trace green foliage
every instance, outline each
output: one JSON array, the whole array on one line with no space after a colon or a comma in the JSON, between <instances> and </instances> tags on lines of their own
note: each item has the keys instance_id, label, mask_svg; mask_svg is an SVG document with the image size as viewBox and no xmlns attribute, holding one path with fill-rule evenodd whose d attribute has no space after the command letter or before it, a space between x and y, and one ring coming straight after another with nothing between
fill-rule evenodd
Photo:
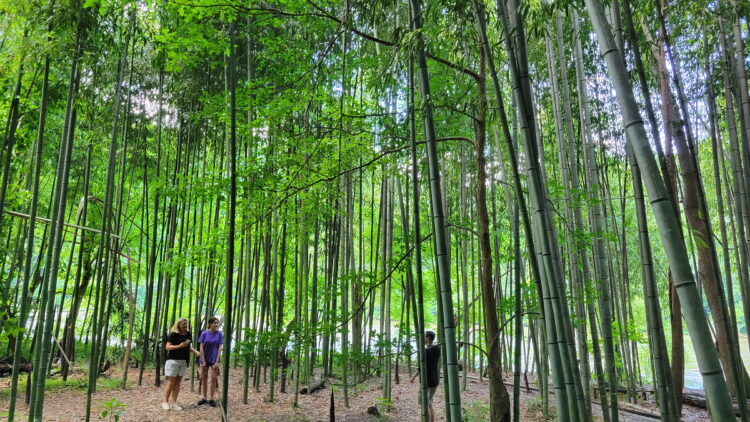
<instances>
[{"instance_id":1,"label":"green foliage","mask_svg":"<svg viewBox=\"0 0 750 422\"><path fill-rule=\"evenodd\" d=\"M645 331L637 327L642 326L642 325L635 323L637 322L630 320L627 329L627 337L629 340L639 344L648 344L648 339Z\"/></svg>"},{"instance_id":2,"label":"green foliage","mask_svg":"<svg viewBox=\"0 0 750 422\"><path fill-rule=\"evenodd\" d=\"M375 347L381 350L386 354L391 352L395 344L393 339L387 337L387 333L378 333L373 330L370 335L376 338Z\"/></svg>"},{"instance_id":3,"label":"green foliage","mask_svg":"<svg viewBox=\"0 0 750 422\"><path fill-rule=\"evenodd\" d=\"M8 341L8 337L17 337L19 333L24 332L26 328L19 327L18 318L12 317L7 316L6 312L0 309L0 322L2 323L0 326L0 343Z\"/></svg>"},{"instance_id":4,"label":"green foliage","mask_svg":"<svg viewBox=\"0 0 750 422\"><path fill-rule=\"evenodd\" d=\"M485 401L472 401L466 405L462 416L464 422L475 422L486 421L489 414L489 404Z\"/></svg>"},{"instance_id":5,"label":"green foliage","mask_svg":"<svg viewBox=\"0 0 750 422\"><path fill-rule=\"evenodd\" d=\"M264 299L254 296L260 278L287 279L283 298L271 293L269 303L283 299L278 326L248 331L234 352L250 361L268 364L283 350L313 348L320 336L341 336L343 313L340 300L346 286L360 288L361 308L366 319L382 319L378 293L387 267L394 282L405 278L406 233L401 222L400 198L394 195L393 258L382 258L383 180L405 187L410 169L406 74L417 34L426 38L438 134L474 138L477 82L460 70L478 71L481 62L469 2L426 2L426 28L410 32L405 5L392 1L354 2L350 24L361 33L354 34L329 17L341 17L340 1L305 2L288 0L246 1L197 0L189 4L178 2L99 0L65 2L0 0L0 115L7 116L16 75L24 64L20 125L11 159L9 188L4 208L25 213L31 200L30 169L42 169L39 216L49 216L76 33L83 34L82 81L76 98L77 120L65 223L101 229L118 57L123 53L128 12L135 10L137 17L126 69L128 81L123 87L132 107L122 112L115 186L125 191L117 214L119 243L108 295L110 344L122 345L128 333L128 281L137 290L133 358L151 362L152 349L140 356L149 336L144 307L151 280L169 280L171 289L160 310L170 315L222 313L227 245L227 197L226 141L229 113L225 74L232 21L236 30L240 76L237 89L238 141L238 247L248 248L235 279L241 313L262 308ZM647 342L640 270L641 257L619 111L591 36L583 37L584 67L589 76L599 186L564 186L545 42L553 8L563 12L565 55L573 42L568 1L548 5L535 0L523 4L535 105L547 178L545 187L560 245L562 269L573 272L571 255L580 249L590 256L596 238L604 239L613 271L611 284L626 283L633 319L613 322L614 341ZM716 10L700 2L677 3L667 22L682 58L687 92L703 92L705 80L722 92L716 37ZM514 298L505 283L515 257L509 216L517 199L509 186L507 152L492 145L486 150L493 272L499 291L497 311L505 319L514 312ZM439 142L447 217L452 224L476 231L475 156L467 142ZM9 337L19 335L20 263L26 248L13 244L24 237L26 220L6 214L1 233L0 350L6 350ZM78 253L82 246L90 264L97 255L101 236L89 230L82 245L69 226L63 244L56 302L69 311L79 270ZM372 331L369 351L330 352L337 363L373 368L379 353L412 354L413 321L397 325L399 339ZM717 183L708 176L713 155L706 133L698 131L696 145L711 223L718 222L717 193L736 182L731 171ZM469 262L464 269L451 249L454 300L461 305L462 270L474 281L479 271L475 232L452 228L452 245L471 244ZM41 62L51 58L48 117L41 162L32 162L39 112ZM437 318L433 252L431 239L422 243L424 280L426 326L434 328ZM540 304L522 229L523 314L539 318ZM661 305L667 304L667 259L656 232L652 212L647 213ZM349 248L335 223L348 220L354 213L352 260L332 278L333 253ZM571 92L575 160L583 177L581 98L575 87ZM81 294L82 310L74 328L79 337L91 323L95 292L92 284ZM507 63L496 12L488 7L489 31L496 63ZM45 253L39 246L51 238L40 222L33 236L32 264L37 272L45 269ZM430 235L428 176L420 161L422 236ZM727 103L717 94L719 139L728 153ZM315 327L304 327L310 315L313 276L317 281L317 305L335 302L340 306L319 307ZM390 326L402 316L403 288L393 282ZM597 306L601 292L592 272L584 283L584 301ZM592 205L604 207L606 226L595 232L587 223ZM88 212L79 216L85 175L90 175ZM75 342L76 363L85 369L90 348ZM652 9L635 3L636 17L654 25ZM478 299L471 306L471 324L481 326L483 307ZM582 210L584 225L576 228L565 208ZM160 129L156 120L160 75L164 122ZM289 228L286 256L278 248L282 224ZM586 327L589 321L570 307L573 327ZM354 209L344 209L347 182L353 185ZM706 241L691 229L686 232L696 248L706 248ZM421 140L422 100L417 92L417 140ZM302 322L296 320L293 298L305 300ZM494 104L487 122L490 136L499 122ZM123 346L106 349L106 359L121 360ZM720 258L736 249L733 239L717 251ZM734 283L735 308L742 308L740 283ZM511 107L512 84L502 83L507 105ZM740 269L732 254L729 271L736 281ZM745 314L737 313L739 332L747 333ZM561 281L573 306L570 275ZM529 195L527 173L520 174L523 195ZM473 402L465 410L478 416L484 408ZM705 58L715 68L706 75L701 67ZM508 79L507 66L499 66L501 81ZM580 32L590 35L591 28L584 18ZM30 357L28 338L21 355ZM33 279L37 295L42 274ZM83 164L91 147L91 167ZM385 41L376 45L361 34ZM213 282L210 299L203 286ZM559 70L574 78L573 67ZM272 250L262 249L268 234ZM301 246L308 247L305 267ZM131 269L122 255L132 256ZM739 1L744 16L749 6ZM344 33L350 45L344 53ZM34 298L31 313L39 312Z\"/></svg>"},{"instance_id":6,"label":"green foliage","mask_svg":"<svg viewBox=\"0 0 750 422\"><path fill-rule=\"evenodd\" d=\"M393 405L393 401L389 399L384 397L379 397L375 406L378 410L380 414L384 414L388 413Z\"/></svg>"},{"instance_id":7,"label":"green foliage","mask_svg":"<svg viewBox=\"0 0 750 422\"><path fill-rule=\"evenodd\" d=\"M545 409L543 409L543 405L542 398L540 397L534 397L527 401L527 402L526 406L528 411L534 413L541 412Z\"/></svg>"},{"instance_id":8,"label":"green foliage","mask_svg":"<svg viewBox=\"0 0 750 422\"><path fill-rule=\"evenodd\" d=\"M245 339L237 344L236 353L242 357L251 357L256 362L263 364L271 364L273 358L277 356L287 345L289 341L289 334L285 332L272 330L264 331L260 331L249 328L245 329Z\"/></svg>"},{"instance_id":9,"label":"green foliage","mask_svg":"<svg viewBox=\"0 0 750 422\"><path fill-rule=\"evenodd\" d=\"M370 368L374 365L378 358L376 354L371 353L368 351L362 351L350 350L349 355L348 353L350 364L356 367Z\"/></svg>"},{"instance_id":10,"label":"green foliage","mask_svg":"<svg viewBox=\"0 0 750 422\"><path fill-rule=\"evenodd\" d=\"M113 422L119 422L121 418L126 414L124 409L128 406L118 401L115 397L100 404L99 409L99 415L101 419L106 419Z\"/></svg>"}]
</instances>

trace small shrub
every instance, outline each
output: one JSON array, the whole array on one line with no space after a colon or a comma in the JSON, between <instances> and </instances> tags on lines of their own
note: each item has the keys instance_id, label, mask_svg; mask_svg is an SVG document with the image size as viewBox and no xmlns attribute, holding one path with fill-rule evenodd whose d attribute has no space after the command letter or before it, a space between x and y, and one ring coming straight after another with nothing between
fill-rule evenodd
<instances>
[{"instance_id":1,"label":"small shrub","mask_svg":"<svg viewBox=\"0 0 750 422\"><path fill-rule=\"evenodd\" d=\"M124 408L128 406L123 403L119 402L115 397L109 400L102 403L99 408L100 410L99 414L101 419L106 419L113 422L119 422L121 417L125 414Z\"/></svg>"},{"instance_id":2,"label":"small shrub","mask_svg":"<svg viewBox=\"0 0 750 422\"><path fill-rule=\"evenodd\" d=\"M485 402L481 401L476 401L469 403L468 408L464 412L464 421L471 422L488 421L489 410L489 404Z\"/></svg>"},{"instance_id":3,"label":"small shrub","mask_svg":"<svg viewBox=\"0 0 750 422\"><path fill-rule=\"evenodd\" d=\"M387 398L383 397L379 397L377 401L376 407L381 415L385 414L389 412L393 404L391 400Z\"/></svg>"},{"instance_id":4,"label":"small shrub","mask_svg":"<svg viewBox=\"0 0 750 422\"><path fill-rule=\"evenodd\" d=\"M532 412L541 412L543 407L543 405L541 397L532 397L527 403L527 409Z\"/></svg>"}]
</instances>

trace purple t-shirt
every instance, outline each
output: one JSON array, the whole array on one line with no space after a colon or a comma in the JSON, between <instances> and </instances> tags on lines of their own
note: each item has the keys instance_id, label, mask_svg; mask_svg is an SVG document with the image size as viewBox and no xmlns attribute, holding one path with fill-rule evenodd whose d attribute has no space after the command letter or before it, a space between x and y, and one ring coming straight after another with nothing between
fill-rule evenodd
<instances>
[{"instance_id":1,"label":"purple t-shirt","mask_svg":"<svg viewBox=\"0 0 750 422\"><path fill-rule=\"evenodd\" d=\"M223 333L220 331L212 332L209 330L201 332L198 342L203 344L203 352L202 360L208 364L216 363L218 356L219 347L223 344Z\"/></svg>"}]
</instances>

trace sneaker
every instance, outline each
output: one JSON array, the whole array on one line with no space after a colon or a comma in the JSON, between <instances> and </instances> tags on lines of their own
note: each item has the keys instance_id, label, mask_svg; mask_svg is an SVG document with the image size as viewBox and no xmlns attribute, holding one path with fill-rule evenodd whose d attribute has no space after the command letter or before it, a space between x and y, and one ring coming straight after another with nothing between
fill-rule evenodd
<instances>
[{"instance_id":1,"label":"sneaker","mask_svg":"<svg viewBox=\"0 0 750 422\"><path fill-rule=\"evenodd\" d=\"M176 410L177 411L182 410L182 407L178 405L175 403L176 404L172 404L171 407L172 410Z\"/></svg>"},{"instance_id":2,"label":"sneaker","mask_svg":"<svg viewBox=\"0 0 750 422\"><path fill-rule=\"evenodd\" d=\"M166 403L162 403L162 406L161 406L163 410L170 410L170 406L169 404L165 402Z\"/></svg>"},{"instance_id":3,"label":"sneaker","mask_svg":"<svg viewBox=\"0 0 750 422\"><path fill-rule=\"evenodd\" d=\"M212 407L216 407L217 405L216 401L215 400L211 400L207 403Z\"/></svg>"},{"instance_id":4,"label":"sneaker","mask_svg":"<svg viewBox=\"0 0 750 422\"><path fill-rule=\"evenodd\" d=\"M207 404L208 402L208 400L204 398L203 398L197 403L200 407L200 405Z\"/></svg>"}]
</instances>

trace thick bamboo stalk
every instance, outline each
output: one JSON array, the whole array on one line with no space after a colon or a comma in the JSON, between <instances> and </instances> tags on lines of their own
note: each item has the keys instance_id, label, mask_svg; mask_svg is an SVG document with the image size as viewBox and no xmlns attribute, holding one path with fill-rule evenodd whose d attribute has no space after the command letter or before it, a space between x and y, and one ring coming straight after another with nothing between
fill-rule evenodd
<instances>
[{"instance_id":1,"label":"thick bamboo stalk","mask_svg":"<svg viewBox=\"0 0 750 422\"><path fill-rule=\"evenodd\" d=\"M621 56L614 44L612 35L601 4L598 0L586 0L586 6L595 29L600 49L615 88L625 126L638 163L642 169L651 204L674 277L678 294L683 305L683 314L689 329L711 407L713 416L718 420L727 421L734 419L727 383L723 376L717 353L713 346L705 314L701 306L693 272L690 267L684 242L679 234L679 226L665 189L664 181L660 177L638 109L628 75Z\"/></svg>"},{"instance_id":2,"label":"thick bamboo stalk","mask_svg":"<svg viewBox=\"0 0 750 422\"><path fill-rule=\"evenodd\" d=\"M437 262L437 271L443 308L443 313L445 357L447 361L447 374L446 379L448 399L448 407L451 421L456 422L461 421L461 402L459 388L456 339L453 312L453 305L447 239L442 189L441 184L440 165L437 152L436 134L432 111L432 99L423 38L421 30L423 26L423 19L420 0L409 0L412 11L412 26L417 32L417 42L416 55L419 84L423 106L424 127L427 150L427 157L429 170L430 190L434 239L435 255Z\"/></svg>"}]
</instances>

